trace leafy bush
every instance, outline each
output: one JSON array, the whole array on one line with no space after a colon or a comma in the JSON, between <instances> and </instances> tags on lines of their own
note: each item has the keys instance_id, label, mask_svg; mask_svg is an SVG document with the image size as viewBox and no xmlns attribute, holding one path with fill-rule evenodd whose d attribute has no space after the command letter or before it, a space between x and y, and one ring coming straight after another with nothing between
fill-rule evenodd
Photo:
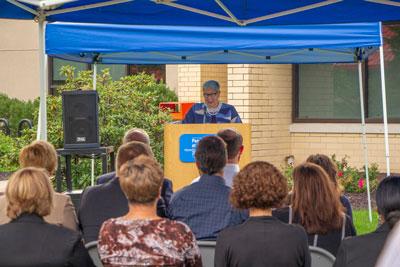
<instances>
[{"instance_id":1,"label":"leafy bush","mask_svg":"<svg viewBox=\"0 0 400 267\"><path fill-rule=\"evenodd\" d=\"M112 145L116 151L121 144L121 140L126 130L135 127L141 128L147 131L151 140L151 145L156 158L161 163L163 163L163 126L165 122L171 121L171 117L165 112L157 108L160 101L177 101L177 97L174 92L170 91L165 84L158 84L151 75L143 74L124 77L117 81L112 81L108 68L97 76L97 89L99 96L99 127L102 146L108 146ZM58 88L57 94L53 96L48 96L47 101L48 127L48 140L57 148L63 147L62 110L62 105L61 92L65 90L74 90L78 89L87 90L92 90L92 71L80 71L75 78L74 67L68 66L61 67L61 74L66 77L66 83ZM74 158L72 162L72 166L73 188L82 188L90 184L90 180L91 168L90 159ZM19 144L13 151L8 148L3 149L10 158L10 161L5 162L4 168L11 170L15 169L15 158L21 146ZM17 143L20 139L27 143L35 138L36 134L36 125L31 131L25 131L23 138L15 138ZM96 176L100 174L101 166L101 161L96 159ZM34 112L34 120L36 123L38 114ZM0 138L0 145L4 143Z\"/></svg>"},{"instance_id":2,"label":"leafy bush","mask_svg":"<svg viewBox=\"0 0 400 267\"><path fill-rule=\"evenodd\" d=\"M345 155L341 160L337 160L335 153L331 157L335 163L338 169L337 178L340 184L344 189L345 192L353 193L355 192L359 193L366 192L367 188L365 174L365 165L361 168L357 168L355 167L349 166L348 161L349 156ZM378 182L377 178L379 174L378 164L374 163L371 163L370 167L368 167L369 180L370 184L370 190L373 191L377 188Z\"/></svg>"},{"instance_id":3,"label":"leafy bush","mask_svg":"<svg viewBox=\"0 0 400 267\"><path fill-rule=\"evenodd\" d=\"M364 166L361 168L357 168L349 166L348 161L348 156L343 157L341 160L337 160L336 156L334 153L331 158L337 167L338 170L337 177L339 184L347 193L359 193L366 192L367 188L366 184L365 171ZM370 185L370 190L373 191L377 188L378 182L377 178L379 174L378 164L372 162L368 169ZM287 164L281 168L283 173L287 179L288 183L289 189L292 189L293 183L293 176L294 164Z\"/></svg>"},{"instance_id":4,"label":"leafy bush","mask_svg":"<svg viewBox=\"0 0 400 267\"><path fill-rule=\"evenodd\" d=\"M25 101L19 100L15 98L11 98L4 94L0 94L0 118L4 118L8 120L10 125L11 135L16 137L18 128L18 124L21 119L28 119L33 120L34 116L34 112L36 111L38 106L38 102L29 101Z\"/></svg>"}]
</instances>

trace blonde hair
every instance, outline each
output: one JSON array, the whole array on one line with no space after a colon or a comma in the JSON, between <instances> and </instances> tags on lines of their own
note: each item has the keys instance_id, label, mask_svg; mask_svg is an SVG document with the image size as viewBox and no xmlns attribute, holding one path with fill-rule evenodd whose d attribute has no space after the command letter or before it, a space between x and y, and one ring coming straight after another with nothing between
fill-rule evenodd
<instances>
[{"instance_id":1,"label":"blonde hair","mask_svg":"<svg viewBox=\"0 0 400 267\"><path fill-rule=\"evenodd\" d=\"M45 141L35 141L30 144L26 146L20 151L19 158L19 163L22 168L29 167L45 168L51 176L54 174L57 167L57 154L55 149L53 145Z\"/></svg>"},{"instance_id":2,"label":"blonde hair","mask_svg":"<svg viewBox=\"0 0 400 267\"><path fill-rule=\"evenodd\" d=\"M10 177L5 194L7 202L7 215L9 218L14 219L23 213L34 213L43 217L50 214L53 200L53 192L47 172L43 169L32 167L28 167L19 170Z\"/></svg>"},{"instance_id":3,"label":"blonde hair","mask_svg":"<svg viewBox=\"0 0 400 267\"><path fill-rule=\"evenodd\" d=\"M136 159L128 161L120 167L119 177L122 190L131 204L152 204L159 196L163 180L163 172L159 164L152 158L147 156L141 155L136 158Z\"/></svg>"}]
</instances>

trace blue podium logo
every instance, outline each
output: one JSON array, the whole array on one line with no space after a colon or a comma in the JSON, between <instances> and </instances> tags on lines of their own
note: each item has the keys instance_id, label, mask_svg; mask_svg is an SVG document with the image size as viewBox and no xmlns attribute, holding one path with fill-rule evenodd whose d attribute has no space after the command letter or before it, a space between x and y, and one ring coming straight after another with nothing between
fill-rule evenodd
<instances>
[{"instance_id":1,"label":"blue podium logo","mask_svg":"<svg viewBox=\"0 0 400 267\"><path fill-rule=\"evenodd\" d=\"M198 142L204 137L207 136L212 135L214 134L184 134L180 136L179 142L180 150L179 148L180 154L180 161L187 163L191 163L195 162L195 157L194 157Z\"/></svg>"}]
</instances>

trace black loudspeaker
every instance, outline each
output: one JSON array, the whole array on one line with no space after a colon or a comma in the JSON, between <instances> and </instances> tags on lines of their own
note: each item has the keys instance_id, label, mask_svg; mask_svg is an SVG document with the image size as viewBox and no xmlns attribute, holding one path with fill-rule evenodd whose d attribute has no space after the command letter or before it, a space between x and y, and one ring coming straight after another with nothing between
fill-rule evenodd
<instances>
[{"instance_id":1,"label":"black loudspeaker","mask_svg":"<svg viewBox=\"0 0 400 267\"><path fill-rule=\"evenodd\" d=\"M64 141L64 149L89 148L95 148L100 146L99 138L98 117L98 96L97 91L91 90L78 90L74 91L66 91L62 92L63 119Z\"/></svg>"}]
</instances>

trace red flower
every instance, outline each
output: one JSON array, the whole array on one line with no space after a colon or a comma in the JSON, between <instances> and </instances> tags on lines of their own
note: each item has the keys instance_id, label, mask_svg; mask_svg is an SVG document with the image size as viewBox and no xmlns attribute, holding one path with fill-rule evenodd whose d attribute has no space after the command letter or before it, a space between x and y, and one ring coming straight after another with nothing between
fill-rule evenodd
<instances>
[{"instance_id":1,"label":"red flower","mask_svg":"<svg viewBox=\"0 0 400 267\"><path fill-rule=\"evenodd\" d=\"M337 175L339 176L337 177L343 177L343 172L339 171Z\"/></svg>"},{"instance_id":2,"label":"red flower","mask_svg":"<svg viewBox=\"0 0 400 267\"><path fill-rule=\"evenodd\" d=\"M358 185L359 189L363 189L364 185L364 179L362 178L360 178L358 182Z\"/></svg>"}]
</instances>

